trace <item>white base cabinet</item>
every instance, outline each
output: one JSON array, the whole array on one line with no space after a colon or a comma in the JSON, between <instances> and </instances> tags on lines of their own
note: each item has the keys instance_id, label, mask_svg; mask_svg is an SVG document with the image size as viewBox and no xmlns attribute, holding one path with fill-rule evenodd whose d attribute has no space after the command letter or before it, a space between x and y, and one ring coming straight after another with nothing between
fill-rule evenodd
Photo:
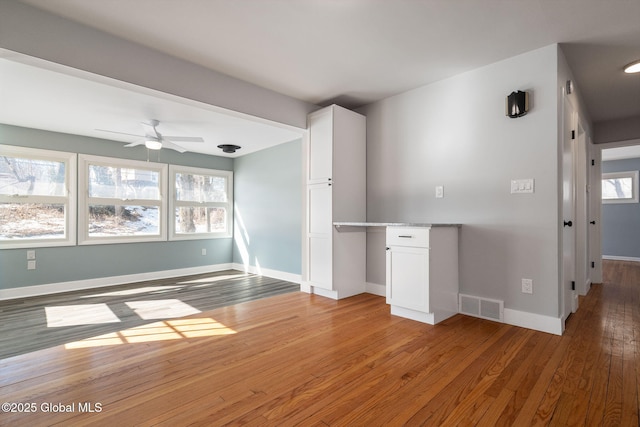
<instances>
[{"instance_id":1,"label":"white base cabinet","mask_svg":"<svg viewBox=\"0 0 640 427\"><path fill-rule=\"evenodd\" d=\"M458 313L458 226L432 226L430 227L386 227L386 295L387 303L391 305L391 314L430 324L435 324Z\"/></svg>"}]
</instances>

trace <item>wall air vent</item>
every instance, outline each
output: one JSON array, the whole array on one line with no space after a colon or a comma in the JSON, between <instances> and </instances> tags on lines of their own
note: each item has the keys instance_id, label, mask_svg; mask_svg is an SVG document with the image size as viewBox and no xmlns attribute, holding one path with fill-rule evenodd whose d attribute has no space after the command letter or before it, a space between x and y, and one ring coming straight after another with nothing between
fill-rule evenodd
<instances>
[{"instance_id":1,"label":"wall air vent","mask_svg":"<svg viewBox=\"0 0 640 427\"><path fill-rule=\"evenodd\" d=\"M459 313L468 315L485 319L503 322L504 301L490 299L468 295L463 294L459 294Z\"/></svg>"}]
</instances>

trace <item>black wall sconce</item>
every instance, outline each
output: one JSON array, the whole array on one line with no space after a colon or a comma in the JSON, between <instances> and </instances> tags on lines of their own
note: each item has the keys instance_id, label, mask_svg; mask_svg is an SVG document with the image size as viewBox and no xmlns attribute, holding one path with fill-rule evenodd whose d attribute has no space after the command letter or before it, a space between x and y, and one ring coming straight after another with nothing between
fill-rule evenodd
<instances>
[{"instance_id":1,"label":"black wall sconce","mask_svg":"<svg viewBox=\"0 0 640 427\"><path fill-rule=\"evenodd\" d=\"M506 97L506 104L505 115L511 118L515 118L520 117L526 115L529 109L529 92L515 91Z\"/></svg>"}]
</instances>

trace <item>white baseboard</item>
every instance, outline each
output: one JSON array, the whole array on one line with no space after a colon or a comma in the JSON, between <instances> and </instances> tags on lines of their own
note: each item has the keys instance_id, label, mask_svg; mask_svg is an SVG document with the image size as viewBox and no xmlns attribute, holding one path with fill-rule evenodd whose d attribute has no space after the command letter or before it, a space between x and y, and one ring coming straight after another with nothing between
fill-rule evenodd
<instances>
[{"instance_id":1,"label":"white baseboard","mask_svg":"<svg viewBox=\"0 0 640 427\"><path fill-rule=\"evenodd\" d=\"M628 261L637 262L640 262L640 258L635 257L617 256L604 255L603 254L602 259L607 260Z\"/></svg>"},{"instance_id":2,"label":"white baseboard","mask_svg":"<svg viewBox=\"0 0 640 427\"><path fill-rule=\"evenodd\" d=\"M432 325L435 325L434 313L427 313L409 309L402 307L390 305L390 311L391 315L397 316L420 322L425 323Z\"/></svg>"},{"instance_id":3,"label":"white baseboard","mask_svg":"<svg viewBox=\"0 0 640 427\"><path fill-rule=\"evenodd\" d=\"M313 286L311 288L311 293L327 298L335 300L339 299L337 291L327 290L319 287Z\"/></svg>"},{"instance_id":4,"label":"white baseboard","mask_svg":"<svg viewBox=\"0 0 640 427\"><path fill-rule=\"evenodd\" d=\"M332 290L328 290L312 285L308 282L304 283L300 282L301 286L301 292L317 295L336 300L345 298L362 293L370 293L379 296L386 297L386 286L367 282L365 284L363 292L351 293L342 293Z\"/></svg>"},{"instance_id":5,"label":"white baseboard","mask_svg":"<svg viewBox=\"0 0 640 427\"><path fill-rule=\"evenodd\" d=\"M288 281L293 283L300 284L302 283L302 278L300 274L296 274L269 269L261 268L254 266L246 266L243 264L237 263L233 263L232 266L233 269L249 273L268 277L280 280Z\"/></svg>"},{"instance_id":6,"label":"white baseboard","mask_svg":"<svg viewBox=\"0 0 640 427\"><path fill-rule=\"evenodd\" d=\"M169 278L234 269L231 263L220 264L186 268L142 273L82 280L30 286L16 288L0 289L0 300L6 300L66 292L96 288L139 282L149 280Z\"/></svg>"},{"instance_id":7,"label":"white baseboard","mask_svg":"<svg viewBox=\"0 0 640 427\"><path fill-rule=\"evenodd\" d=\"M540 331L562 336L563 328L563 324L562 319L538 314L505 308L504 311L504 323L512 325Z\"/></svg>"},{"instance_id":8,"label":"white baseboard","mask_svg":"<svg viewBox=\"0 0 640 427\"><path fill-rule=\"evenodd\" d=\"M309 284L305 282L302 282L300 286L300 291L305 293L312 294L313 292L313 287Z\"/></svg>"},{"instance_id":9,"label":"white baseboard","mask_svg":"<svg viewBox=\"0 0 640 427\"><path fill-rule=\"evenodd\" d=\"M386 297L386 287L387 286L378 284L367 282L365 284L365 292L368 293L384 297Z\"/></svg>"}]
</instances>

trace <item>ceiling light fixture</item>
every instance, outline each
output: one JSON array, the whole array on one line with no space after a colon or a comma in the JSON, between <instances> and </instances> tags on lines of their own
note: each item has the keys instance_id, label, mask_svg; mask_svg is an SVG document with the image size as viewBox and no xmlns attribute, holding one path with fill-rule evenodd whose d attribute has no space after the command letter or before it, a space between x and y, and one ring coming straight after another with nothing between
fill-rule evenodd
<instances>
[{"instance_id":1,"label":"ceiling light fixture","mask_svg":"<svg viewBox=\"0 0 640 427\"><path fill-rule=\"evenodd\" d=\"M145 140L145 144L146 148L153 150L159 150L162 148L162 144L160 141L154 140Z\"/></svg>"},{"instance_id":2,"label":"ceiling light fixture","mask_svg":"<svg viewBox=\"0 0 640 427\"><path fill-rule=\"evenodd\" d=\"M225 153L235 153L236 151L237 150L241 148L240 146L231 144L222 144L217 146L219 148Z\"/></svg>"},{"instance_id":3,"label":"ceiling light fixture","mask_svg":"<svg viewBox=\"0 0 640 427\"><path fill-rule=\"evenodd\" d=\"M640 71L640 60L633 62L625 66L624 71L626 73L639 73Z\"/></svg>"}]
</instances>

